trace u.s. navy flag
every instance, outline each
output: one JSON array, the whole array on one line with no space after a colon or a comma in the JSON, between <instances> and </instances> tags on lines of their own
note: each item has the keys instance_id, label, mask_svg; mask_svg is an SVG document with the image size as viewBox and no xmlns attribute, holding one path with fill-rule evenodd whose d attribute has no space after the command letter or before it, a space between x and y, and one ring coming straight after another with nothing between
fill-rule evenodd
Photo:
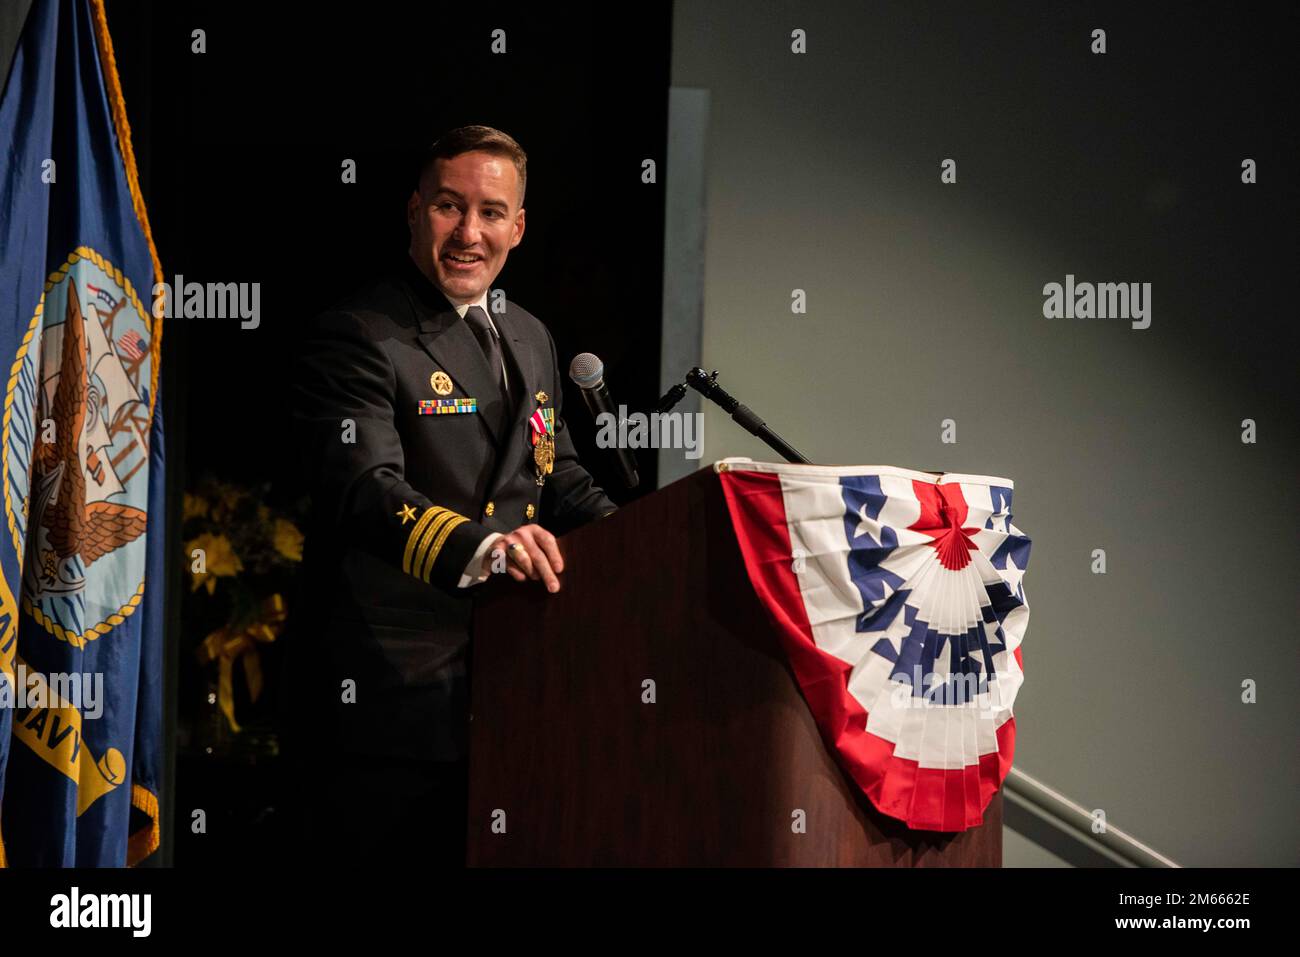
<instances>
[{"instance_id":1,"label":"u.s. navy flag","mask_svg":"<svg viewBox=\"0 0 1300 957\"><path fill-rule=\"evenodd\" d=\"M1023 678L1021 647L1029 612L1021 582L1031 543L1011 522L1012 481L998 477L949 474L939 476L893 467L823 467L724 460L716 465L751 583L779 634L797 680L822 735L846 771L878 810L916 829L956 832L982 824L984 809L1011 768L1015 733L1012 705Z\"/></svg>"},{"instance_id":2,"label":"u.s. navy flag","mask_svg":"<svg viewBox=\"0 0 1300 957\"><path fill-rule=\"evenodd\" d=\"M118 866L135 863L157 848L161 741L163 490L162 415L157 403L161 326L150 307L151 291L162 277L139 188L102 0L34 0L0 102L0 355L7 370L0 450L4 512L0 545L0 858L15 866Z\"/></svg>"}]
</instances>

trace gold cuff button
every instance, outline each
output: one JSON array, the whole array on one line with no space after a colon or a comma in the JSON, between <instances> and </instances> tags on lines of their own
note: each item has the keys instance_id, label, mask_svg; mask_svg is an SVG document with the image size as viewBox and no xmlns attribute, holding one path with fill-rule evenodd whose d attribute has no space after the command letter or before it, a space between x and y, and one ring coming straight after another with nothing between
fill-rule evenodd
<instances>
[{"instance_id":1,"label":"gold cuff button","mask_svg":"<svg viewBox=\"0 0 1300 957\"><path fill-rule=\"evenodd\" d=\"M495 506L494 502L489 501L485 508L485 515L489 517L493 515L495 510Z\"/></svg>"},{"instance_id":2,"label":"gold cuff button","mask_svg":"<svg viewBox=\"0 0 1300 957\"><path fill-rule=\"evenodd\" d=\"M535 506L531 503L527 505L526 512L526 518L531 520L535 514Z\"/></svg>"}]
</instances>

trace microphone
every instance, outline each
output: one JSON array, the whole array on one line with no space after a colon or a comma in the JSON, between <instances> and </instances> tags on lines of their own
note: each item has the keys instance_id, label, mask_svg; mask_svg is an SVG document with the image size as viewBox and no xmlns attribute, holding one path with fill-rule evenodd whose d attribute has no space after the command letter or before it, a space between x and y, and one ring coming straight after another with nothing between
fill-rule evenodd
<instances>
[{"instance_id":1,"label":"microphone","mask_svg":"<svg viewBox=\"0 0 1300 957\"><path fill-rule=\"evenodd\" d=\"M583 353L574 357L569 368L570 378L580 389L593 418L599 426L601 414L609 414L617 423L618 417L604 380L604 363L593 353ZM614 451L618 466L619 477L625 488L634 488L640 483L634 459L629 450L615 444Z\"/></svg>"},{"instance_id":2,"label":"microphone","mask_svg":"<svg viewBox=\"0 0 1300 957\"><path fill-rule=\"evenodd\" d=\"M686 384L693 388L718 405L743 427L785 458L789 463L811 464L809 460L773 431L751 410L728 393L717 383L717 370L710 374L696 366L687 373ZM667 401L676 393L670 393L663 401Z\"/></svg>"}]
</instances>

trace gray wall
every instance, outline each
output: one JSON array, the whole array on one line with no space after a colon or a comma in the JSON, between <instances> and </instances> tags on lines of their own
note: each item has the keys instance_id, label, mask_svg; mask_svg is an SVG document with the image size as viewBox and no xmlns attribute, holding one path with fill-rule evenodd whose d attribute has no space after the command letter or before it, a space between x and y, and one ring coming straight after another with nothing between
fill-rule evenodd
<instances>
[{"instance_id":1,"label":"gray wall","mask_svg":"<svg viewBox=\"0 0 1300 957\"><path fill-rule=\"evenodd\" d=\"M0 6L0 90L6 86L12 59L31 5L31 0L5 0Z\"/></svg>"},{"instance_id":2,"label":"gray wall","mask_svg":"<svg viewBox=\"0 0 1300 957\"><path fill-rule=\"evenodd\" d=\"M1014 522L1035 541L1025 587L1032 613L1023 650L1027 679L1017 701L1017 765L1183 865L1293 865L1300 863L1297 815L1297 484L1294 296L1296 192L1284 183L1296 144L1276 105L1266 24L1247 34L1231 13L1185 9L1139 21L1117 7L1051 12L1039 7L691 2L675 5L672 84L708 91L701 363L814 461L985 473L1015 480ZM1152 327L1137 331L1121 320L1044 319L1042 286L1069 273L1080 280L1152 282ZM727 455L774 456L711 407L706 413L703 464ZM1008 865L1054 860L1022 838L1007 836ZM1260 184L1240 184L1241 158L1259 161ZM1089 32L1106 27L1110 53L1089 54ZM958 160L958 184L940 184L942 158ZM792 289L807 290L809 314L791 315ZM790 53L791 29L807 30L809 53ZM940 422L956 420L958 444L941 444ZM1258 681L1258 704L1242 704L1242 680ZM1242 444L1240 422L1258 422L1258 444ZM1108 574L1091 573L1091 552L1106 549Z\"/></svg>"}]
</instances>

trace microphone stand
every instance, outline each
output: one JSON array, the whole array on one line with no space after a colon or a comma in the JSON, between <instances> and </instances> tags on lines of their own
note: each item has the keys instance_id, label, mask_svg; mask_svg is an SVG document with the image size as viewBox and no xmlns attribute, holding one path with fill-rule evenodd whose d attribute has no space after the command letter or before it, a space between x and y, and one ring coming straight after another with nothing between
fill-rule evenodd
<instances>
[{"instance_id":1,"label":"microphone stand","mask_svg":"<svg viewBox=\"0 0 1300 957\"><path fill-rule=\"evenodd\" d=\"M774 432L751 410L728 393L717 384L717 370L710 374L697 367L688 371L685 384L678 384L661 398L655 411L659 413L667 412L685 396L687 384L718 405L746 430L760 439L789 462L810 465L810 461Z\"/></svg>"}]
</instances>

